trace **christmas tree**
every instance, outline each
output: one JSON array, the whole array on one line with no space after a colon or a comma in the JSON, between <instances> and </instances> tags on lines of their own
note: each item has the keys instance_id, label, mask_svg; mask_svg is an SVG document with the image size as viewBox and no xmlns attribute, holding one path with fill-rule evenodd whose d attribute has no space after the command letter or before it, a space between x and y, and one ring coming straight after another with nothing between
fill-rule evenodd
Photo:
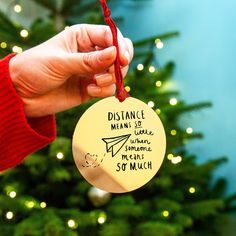
<instances>
[{"instance_id":1,"label":"christmas tree","mask_svg":"<svg viewBox=\"0 0 236 236\"><path fill-rule=\"evenodd\" d=\"M175 32L159 35L133 43L136 51L134 60L126 79L126 90L133 96L145 102L156 111L165 126L167 138L167 149L165 161L158 174L144 187L134 192L123 194L111 194L92 187L81 177L74 163L71 151L71 138L77 121L83 113L94 101L69 111L57 115L57 123L58 139L48 147L29 157L19 166L0 174L0 236L7 236L68 236L84 235L113 236L129 236L133 235L144 236L202 236L221 235L231 212L235 210L234 202L236 195L225 197L226 179L213 179L214 170L226 161L225 156L202 164L197 164L197 156L186 149L186 142L203 137L201 133L196 132L191 128L180 124L179 120L183 114L197 111L210 106L210 103L187 104L179 98L179 93L170 89L168 85L171 80L175 64L170 62L163 66L158 65L155 51L161 49L166 41L179 34ZM103 23L103 19L98 1L90 0L65 0L61 1L51 0L33 0L37 4L42 6L49 12L48 17L34 21L30 28L26 29L12 20L7 13L0 12L0 56L2 57L12 52L19 53L46 40L67 26L83 22L90 23ZM21 11L28 11L16 0L14 4L9 6L13 14L21 14Z\"/></svg>"}]
</instances>

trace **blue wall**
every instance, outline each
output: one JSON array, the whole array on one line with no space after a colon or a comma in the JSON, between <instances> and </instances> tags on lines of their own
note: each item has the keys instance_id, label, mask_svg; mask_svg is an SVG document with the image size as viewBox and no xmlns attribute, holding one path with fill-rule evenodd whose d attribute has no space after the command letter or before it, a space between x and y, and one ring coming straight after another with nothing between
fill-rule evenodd
<instances>
[{"instance_id":1,"label":"blue wall","mask_svg":"<svg viewBox=\"0 0 236 236\"><path fill-rule=\"evenodd\" d=\"M235 125L236 105L236 64L236 0L177 0L152 0L140 1L140 5L131 1L125 0L120 4L116 4L117 13L124 15L125 19L125 25L120 27L123 33L134 40L149 36L176 30L182 34L179 38L167 41L164 48L156 52L161 65L170 60L176 61L175 81L175 85L181 92L181 97L189 103L201 101L213 101L214 107L210 109L195 113L185 118L185 125L190 125L196 130L205 132L205 140L191 142L188 149L193 153L197 153L201 162L208 159L226 155L231 161L217 172L217 176L226 176L229 181L229 192L236 191L235 180L236 182L236 129Z\"/></svg>"}]
</instances>

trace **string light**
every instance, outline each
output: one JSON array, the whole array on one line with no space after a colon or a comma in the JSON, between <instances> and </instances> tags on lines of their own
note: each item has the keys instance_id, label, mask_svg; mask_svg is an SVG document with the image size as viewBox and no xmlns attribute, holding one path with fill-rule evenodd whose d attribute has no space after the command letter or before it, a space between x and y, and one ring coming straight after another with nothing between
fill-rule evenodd
<instances>
[{"instance_id":1,"label":"string light","mask_svg":"<svg viewBox=\"0 0 236 236\"><path fill-rule=\"evenodd\" d=\"M155 40L156 46L158 49L162 49L164 47L164 43L159 39L157 39Z\"/></svg>"},{"instance_id":2,"label":"string light","mask_svg":"<svg viewBox=\"0 0 236 236\"><path fill-rule=\"evenodd\" d=\"M13 212L9 211L6 213L6 218L10 220L10 218L11 220L14 216Z\"/></svg>"},{"instance_id":3,"label":"string light","mask_svg":"<svg viewBox=\"0 0 236 236\"><path fill-rule=\"evenodd\" d=\"M36 204L32 201L26 201L25 203L26 207L31 208L33 208L35 205Z\"/></svg>"},{"instance_id":4,"label":"string light","mask_svg":"<svg viewBox=\"0 0 236 236\"><path fill-rule=\"evenodd\" d=\"M64 154L62 152L58 152L56 156L58 160L59 159L60 160L64 158Z\"/></svg>"},{"instance_id":5,"label":"string light","mask_svg":"<svg viewBox=\"0 0 236 236\"><path fill-rule=\"evenodd\" d=\"M99 225L100 224L104 224L105 222L105 218L103 217L99 217L98 220Z\"/></svg>"},{"instance_id":6,"label":"string light","mask_svg":"<svg viewBox=\"0 0 236 236\"><path fill-rule=\"evenodd\" d=\"M137 66L137 70L142 71L144 69L144 65L142 64L138 64Z\"/></svg>"},{"instance_id":7,"label":"string light","mask_svg":"<svg viewBox=\"0 0 236 236\"><path fill-rule=\"evenodd\" d=\"M128 86L126 86L125 89L128 93L129 92L131 91L131 88Z\"/></svg>"},{"instance_id":8,"label":"string light","mask_svg":"<svg viewBox=\"0 0 236 236\"><path fill-rule=\"evenodd\" d=\"M177 132L176 130L171 130L171 135L174 136L178 133Z\"/></svg>"},{"instance_id":9,"label":"string light","mask_svg":"<svg viewBox=\"0 0 236 236\"><path fill-rule=\"evenodd\" d=\"M190 127L189 126L186 130L187 135L188 134L192 134L193 133L193 129Z\"/></svg>"},{"instance_id":10,"label":"string light","mask_svg":"<svg viewBox=\"0 0 236 236\"><path fill-rule=\"evenodd\" d=\"M40 205L40 207L44 209L44 207L45 209L47 205L46 202L41 202Z\"/></svg>"},{"instance_id":11,"label":"string light","mask_svg":"<svg viewBox=\"0 0 236 236\"><path fill-rule=\"evenodd\" d=\"M196 191L197 190L193 187L190 187L189 189L189 193L194 194Z\"/></svg>"},{"instance_id":12,"label":"string light","mask_svg":"<svg viewBox=\"0 0 236 236\"><path fill-rule=\"evenodd\" d=\"M23 29L23 31L22 29L20 33L21 37L25 38L28 37L29 34L27 30L25 29Z\"/></svg>"},{"instance_id":13,"label":"string light","mask_svg":"<svg viewBox=\"0 0 236 236\"><path fill-rule=\"evenodd\" d=\"M20 13L22 10L22 9L21 5L17 4L14 6L14 10L16 13Z\"/></svg>"},{"instance_id":14,"label":"string light","mask_svg":"<svg viewBox=\"0 0 236 236\"><path fill-rule=\"evenodd\" d=\"M168 217L169 215L169 211L166 210L162 212L162 213L164 217Z\"/></svg>"},{"instance_id":15,"label":"string light","mask_svg":"<svg viewBox=\"0 0 236 236\"><path fill-rule=\"evenodd\" d=\"M101 212L97 220L98 223L100 224L104 224L106 221L107 217L105 213L106 212Z\"/></svg>"},{"instance_id":16,"label":"string light","mask_svg":"<svg viewBox=\"0 0 236 236\"><path fill-rule=\"evenodd\" d=\"M169 105L175 106L178 102L176 98L171 98L169 102L171 104Z\"/></svg>"},{"instance_id":17,"label":"string light","mask_svg":"<svg viewBox=\"0 0 236 236\"><path fill-rule=\"evenodd\" d=\"M16 196L16 192L15 191L11 191L9 194L10 198L15 198Z\"/></svg>"},{"instance_id":18,"label":"string light","mask_svg":"<svg viewBox=\"0 0 236 236\"><path fill-rule=\"evenodd\" d=\"M76 224L75 220L71 219L69 219L67 223L68 227L73 229L77 228L78 225Z\"/></svg>"},{"instance_id":19,"label":"string light","mask_svg":"<svg viewBox=\"0 0 236 236\"><path fill-rule=\"evenodd\" d=\"M149 107L153 108L155 105L156 104L152 101L149 101L148 104Z\"/></svg>"},{"instance_id":20,"label":"string light","mask_svg":"<svg viewBox=\"0 0 236 236\"><path fill-rule=\"evenodd\" d=\"M22 53L23 51L23 49L21 47L17 46L13 46L12 51L15 53Z\"/></svg>"},{"instance_id":21,"label":"string light","mask_svg":"<svg viewBox=\"0 0 236 236\"><path fill-rule=\"evenodd\" d=\"M1 42L0 47L3 49L7 48L7 43L5 42Z\"/></svg>"},{"instance_id":22,"label":"string light","mask_svg":"<svg viewBox=\"0 0 236 236\"><path fill-rule=\"evenodd\" d=\"M182 157L180 156L175 156L177 157L173 157L171 160L172 164L177 164L181 162L182 161Z\"/></svg>"},{"instance_id":23,"label":"string light","mask_svg":"<svg viewBox=\"0 0 236 236\"><path fill-rule=\"evenodd\" d=\"M156 70L154 66L150 66L149 68L149 72L152 73L154 73Z\"/></svg>"},{"instance_id":24,"label":"string light","mask_svg":"<svg viewBox=\"0 0 236 236\"><path fill-rule=\"evenodd\" d=\"M175 156L172 154L168 154L167 156L168 160L173 160L171 159Z\"/></svg>"},{"instance_id":25,"label":"string light","mask_svg":"<svg viewBox=\"0 0 236 236\"><path fill-rule=\"evenodd\" d=\"M157 81L156 84L157 87L161 87L162 86L162 82L161 81Z\"/></svg>"},{"instance_id":26,"label":"string light","mask_svg":"<svg viewBox=\"0 0 236 236\"><path fill-rule=\"evenodd\" d=\"M160 109L156 109L156 113L159 115L161 112L161 110Z\"/></svg>"}]
</instances>

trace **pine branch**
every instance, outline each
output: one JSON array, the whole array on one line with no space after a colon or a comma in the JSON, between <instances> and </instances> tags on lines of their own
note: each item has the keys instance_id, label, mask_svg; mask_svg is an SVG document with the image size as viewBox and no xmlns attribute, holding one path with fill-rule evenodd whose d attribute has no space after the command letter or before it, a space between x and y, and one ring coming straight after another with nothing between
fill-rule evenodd
<instances>
[{"instance_id":1,"label":"pine branch","mask_svg":"<svg viewBox=\"0 0 236 236\"><path fill-rule=\"evenodd\" d=\"M154 43L157 38L161 40L163 40L173 38L179 36L179 32L169 32L171 33L161 34L163 35L158 35L151 37L147 39L142 40L135 42L134 43L134 47L139 47L143 46L147 44Z\"/></svg>"},{"instance_id":2,"label":"pine branch","mask_svg":"<svg viewBox=\"0 0 236 236\"><path fill-rule=\"evenodd\" d=\"M165 81L169 80L173 73L175 68L175 64L172 62L167 63L163 68L160 68L162 69L158 71L156 78L158 80Z\"/></svg>"},{"instance_id":3,"label":"pine branch","mask_svg":"<svg viewBox=\"0 0 236 236\"><path fill-rule=\"evenodd\" d=\"M235 193L231 195L230 196L225 198L225 206L226 204L225 211L228 213L235 213L236 211L236 193ZM226 182L225 185L227 184Z\"/></svg>"},{"instance_id":4,"label":"pine branch","mask_svg":"<svg viewBox=\"0 0 236 236\"><path fill-rule=\"evenodd\" d=\"M62 14L65 14L66 17L67 15L71 17L80 15L78 16L82 17L83 15L88 13L88 8L90 12L99 7L99 5L98 1L94 1L87 3L87 2L84 4L79 4L72 6L68 8L66 8L67 5L64 6L62 10ZM100 13L101 15L101 12Z\"/></svg>"},{"instance_id":5,"label":"pine branch","mask_svg":"<svg viewBox=\"0 0 236 236\"><path fill-rule=\"evenodd\" d=\"M205 200L194 203L188 204L186 204L184 209L187 214L191 216L195 219L200 219L203 217L216 215L218 212L218 210L220 210L224 208L224 201L221 199L213 199L209 200Z\"/></svg>"},{"instance_id":6,"label":"pine branch","mask_svg":"<svg viewBox=\"0 0 236 236\"><path fill-rule=\"evenodd\" d=\"M194 133L189 136L190 135L184 135L184 138L187 138L188 140L193 139L201 139L205 136L201 133Z\"/></svg>"},{"instance_id":7,"label":"pine branch","mask_svg":"<svg viewBox=\"0 0 236 236\"><path fill-rule=\"evenodd\" d=\"M210 165L216 167L217 167L227 162L228 162L228 158L224 156L222 157L220 157L216 159L212 160L210 160L206 163L201 165L201 166L205 166Z\"/></svg>"},{"instance_id":8,"label":"pine branch","mask_svg":"<svg viewBox=\"0 0 236 236\"><path fill-rule=\"evenodd\" d=\"M55 13L58 12L56 0L31 0L42 6L50 10Z\"/></svg>"},{"instance_id":9,"label":"pine branch","mask_svg":"<svg viewBox=\"0 0 236 236\"><path fill-rule=\"evenodd\" d=\"M20 37L19 36L19 32L20 26L19 26L15 24L9 19L7 15L5 15L1 10L0 12L0 38L9 42L13 41L14 42L18 41Z\"/></svg>"},{"instance_id":10,"label":"pine branch","mask_svg":"<svg viewBox=\"0 0 236 236\"><path fill-rule=\"evenodd\" d=\"M149 50L148 51L144 51L135 53L134 61L136 59L137 59L145 57L146 58L147 57L151 57L153 54L153 52Z\"/></svg>"},{"instance_id":11,"label":"pine branch","mask_svg":"<svg viewBox=\"0 0 236 236\"><path fill-rule=\"evenodd\" d=\"M80 4L81 0L63 0L61 11L61 13L66 15L67 12L70 12L71 8L77 3L78 4Z\"/></svg>"},{"instance_id":12,"label":"pine branch","mask_svg":"<svg viewBox=\"0 0 236 236\"><path fill-rule=\"evenodd\" d=\"M162 97L166 99L171 97L174 96L178 96L179 95L179 91L175 91L173 90L171 91L160 91L158 95L161 100L162 98Z\"/></svg>"},{"instance_id":13,"label":"pine branch","mask_svg":"<svg viewBox=\"0 0 236 236\"><path fill-rule=\"evenodd\" d=\"M216 182L212 188L212 191L211 196L214 197L219 197L223 196L226 190L227 184L227 182L225 178L219 178ZM226 200L227 202L227 199Z\"/></svg>"},{"instance_id":14,"label":"pine branch","mask_svg":"<svg viewBox=\"0 0 236 236\"><path fill-rule=\"evenodd\" d=\"M162 108L163 112L168 113L169 117L170 116L173 114L178 115L176 114L184 113L192 111L210 107L213 105L209 102L204 102L200 103L191 105L178 105L174 107L171 107L169 106L163 109Z\"/></svg>"}]
</instances>

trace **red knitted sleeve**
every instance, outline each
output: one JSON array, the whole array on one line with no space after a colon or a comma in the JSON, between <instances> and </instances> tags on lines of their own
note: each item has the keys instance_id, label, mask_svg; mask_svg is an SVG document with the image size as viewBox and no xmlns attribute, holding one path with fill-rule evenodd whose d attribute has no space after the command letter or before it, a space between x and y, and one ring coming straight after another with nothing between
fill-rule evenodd
<instances>
[{"instance_id":1,"label":"red knitted sleeve","mask_svg":"<svg viewBox=\"0 0 236 236\"><path fill-rule=\"evenodd\" d=\"M24 113L24 106L23 102L19 96L14 88L10 77L9 68L9 61L14 55L12 54L1 60L0 61L0 171L2 171L15 166L21 162L28 155L42 148L47 145L55 139L56 135L56 131L55 116L49 116L37 118L27 118Z\"/></svg>"}]
</instances>

